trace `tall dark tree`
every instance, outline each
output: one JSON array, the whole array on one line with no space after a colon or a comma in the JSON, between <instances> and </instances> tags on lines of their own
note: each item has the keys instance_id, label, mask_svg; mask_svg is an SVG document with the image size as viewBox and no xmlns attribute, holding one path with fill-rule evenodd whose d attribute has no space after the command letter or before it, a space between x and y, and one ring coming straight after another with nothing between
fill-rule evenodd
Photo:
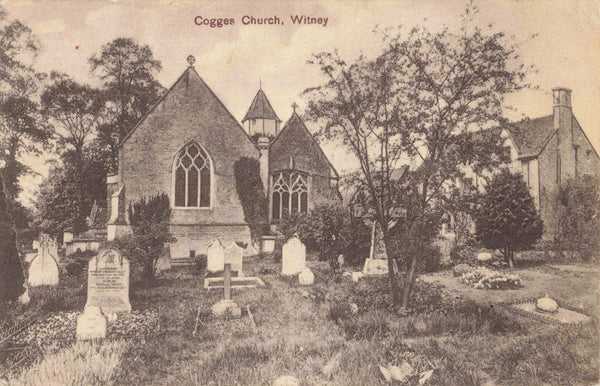
<instances>
[{"instance_id":1,"label":"tall dark tree","mask_svg":"<svg viewBox=\"0 0 600 386\"><path fill-rule=\"evenodd\" d=\"M476 237L486 248L500 249L510 267L514 267L514 252L529 248L542 236L543 224L540 216L537 212L533 199L525 182L520 174L512 174L508 169L504 169L492 178L474 213L474 217L476 228Z\"/></svg>"},{"instance_id":2,"label":"tall dark tree","mask_svg":"<svg viewBox=\"0 0 600 386\"><path fill-rule=\"evenodd\" d=\"M85 228L85 219L88 214L85 207L85 157L84 150L86 145L90 142L94 135L99 122L103 120L103 103L100 91L85 85L80 84L63 74L53 73L51 76L52 84L45 89L41 97L41 101L44 112L54 126L59 148L62 152L63 161L69 164L73 169L76 195L75 210L75 220L73 225L77 232Z\"/></svg>"},{"instance_id":3,"label":"tall dark tree","mask_svg":"<svg viewBox=\"0 0 600 386\"><path fill-rule=\"evenodd\" d=\"M14 301L24 292L24 275L21 260L17 248L16 233L11 213L9 211L1 177L0 178L0 273L0 302Z\"/></svg>"},{"instance_id":4,"label":"tall dark tree","mask_svg":"<svg viewBox=\"0 0 600 386\"><path fill-rule=\"evenodd\" d=\"M164 89L156 79L156 75L161 69L161 63L155 58L149 46L140 44L129 38L118 38L102 46L101 51L89 58L92 74L102 80L104 96L110 119L99 127L98 141L111 150L111 156L107 161L110 172L116 172L117 164L118 144L140 119L146 114L162 93Z\"/></svg>"},{"instance_id":5,"label":"tall dark tree","mask_svg":"<svg viewBox=\"0 0 600 386\"><path fill-rule=\"evenodd\" d=\"M411 221L418 221L432 211L431 207L453 198L451 185L464 177L463 166L467 165L478 171L495 166L501 161L502 140L498 134L484 140L471 134L472 130L503 124L502 105L505 95L525 87L524 79L528 70L518 63L517 46L501 33L474 26L472 18L474 7L468 6L460 30L452 32L448 27L435 34L422 27L415 27L406 35L384 33L385 50L373 60L362 57L349 65L336 52L316 54L311 63L317 65L328 80L326 84L306 91L309 97L308 115L323 124L319 135L341 142L360 162L360 177L370 196L375 220L381 227L387 251L392 296L395 307L407 307L419 258L419 253L412 254L400 295L393 269L389 227L399 201L393 185L393 171L403 163L420 164L419 173L410 174L409 186L416 187Z\"/></svg>"}]
</instances>

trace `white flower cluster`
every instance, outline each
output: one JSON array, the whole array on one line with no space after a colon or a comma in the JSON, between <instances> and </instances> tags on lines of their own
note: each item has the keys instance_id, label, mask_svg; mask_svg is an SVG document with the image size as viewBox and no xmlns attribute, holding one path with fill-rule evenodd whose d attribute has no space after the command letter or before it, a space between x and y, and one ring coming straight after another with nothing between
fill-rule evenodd
<instances>
[{"instance_id":1,"label":"white flower cluster","mask_svg":"<svg viewBox=\"0 0 600 386\"><path fill-rule=\"evenodd\" d=\"M463 283L478 289L496 289L517 288L522 286L520 277L516 274L512 274L508 275L498 271L491 270L485 267L477 267L464 274L459 278L459 282Z\"/></svg>"}]
</instances>

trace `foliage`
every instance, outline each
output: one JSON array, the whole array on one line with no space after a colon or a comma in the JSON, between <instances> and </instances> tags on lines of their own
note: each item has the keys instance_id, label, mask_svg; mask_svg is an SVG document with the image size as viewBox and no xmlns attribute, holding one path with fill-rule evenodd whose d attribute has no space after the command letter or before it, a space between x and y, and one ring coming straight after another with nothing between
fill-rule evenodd
<instances>
[{"instance_id":1,"label":"foliage","mask_svg":"<svg viewBox=\"0 0 600 386\"><path fill-rule=\"evenodd\" d=\"M450 258L453 264L470 263L476 260L476 257L478 249L471 245L465 244L457 244L451 249L450 254Z\"/></svg>"},{"instance_id":2,"label":"foliage","mask_svg":"<svg viewBox=\"0 0 600 386\"><path fill-rule=\"evenodd\" d=\"M133 203L128 207L129 220L133 230L133 235L130 239L128 251L130 256L134 263L139 265L142 269L145 281L152 281L156 272L156 262L165 252L166 244L171 243L175 241L169 230L169 222L171 213L169 197L165 194L162 194L151 197L147 200L143 198L139 201Z\"/></svg>"},{"instance_id":3,"label":"foliage","mask_svg":"<svg viewBox=\"0 0 600 386\"><path fill-rule=\"evenodd\" d=\"M420 165L410 186L415 187L417 208L422 214L434 206L457 197L449 184L464 177L464 164L478 172L488 170L504 161L502 139L497 131L487 131L485 135L475 135L472 130L492 127L504 124L502 103L505 95L528 87L524 80L530 70L520 63L516 44L503 33L480 28L474 21L476 9L472 4L467 7L459 32L444 27L438 32L431 32L422 27L415 27L405 35L383 33L385 50L372 61L362 56L349 65L336 52L316 54L311 62L316 65L327 79L327 83L307 90L309 117L322 123L319 135L340 142L360 162L360 171L356 176L367 189L376 221L380 224L387 249L390 238L387 227L397 206L398 194L390 179L402 159ZM412 260L401 299L392 270L390 270L390 284L394 305L407 307L417 264ZM419 254L413 254L411 258L417 260Z\"/></svg>"},{"instance_id":4,"label":"foliage","mask_svg":"<svg viewBox=\"0 0 600 386\"><path fill-rule=\"evenodd\" d=\"M77 232L85 230L87 226L85 221L95 201L104 207L106 201L106 170L102 161L97 155L98 150L93 142L85 147L80 167L82 171L78 173L77 156L73 151L65 151L62 156L62 165L56 164L50 167L48 177L43 179L38 189L35 202L37 213L36 222L44 232L55 235L60 233L70 226Z\"/></svg>"},{"instance_id":5,"label":"foliage","mask_svg":"<svg viewBox=\"0 0 600 386\"><path fill-rule=\"evenodd\" d=\"M506 274L499 271L491 270L485 267L472 268L469 272L463 274L458 280L462 283L477 289L513 289L522 287L521 278L516 274Z\"/></svg>"},{"instance_id":6,"label":"foliage","mask_svg":"<svg viewBox=\"0 0 600 386\"><path fill-rule=\"evenodd\" d=\"M502 171L494 175L488 185L474 213L474 217L476 228L476 238L487 248L501 250L507 262L512 268L514 252L529 248L542 236L543 228L543 223L536 209L533 199L525 182L520 174L511 174L509 170L503 169Z\"/></svg>"},{"instance_id":7,"label":"foliage","mask_svg":"<svg viewBox=\"0 0 600 386\"><path fill-rule=\"evenodd\" d=\"M149 46L139 44L131 38L117 38L103 45L99 52L89 58L90 70L92 74L103 82L102 97L107 117L106 121L99 125L97 141L102 148L106 149L104 161L109 172L116 173L118 168L118 148L119 144L135 125L150 109L156 102L164 90L155 76L161 69L161 63L154 56Z\"/></svg>"},{"instance_id":8,"label":"foliage","mask_svg":"<svg viewBox=\"0 0 600 386\"><path fill-rule=\"evenodd\" d=\"M24 291L23 285L25 280L22 263L17 248L16 232L14 226L11 213L9 213L3 186L2 178L0 176L0 273L0 302L4 302L16 300Z\"/></svg>"},{"instance_id":9,"label":"foliage","mask_svg":"<svg viewBox=\"0 0 600 386\"><path fill-rule=\"evenodd\" d=\"M352 217L349 209L338 203L317 204L308 214L301 213L290 217L285 215L278 227L278 231L282 233L286 240L296 233L309 250L318 251L320 260L337 261L338 254L344 254L347 264L359 264L368 254L370 243L370 230L364 223L362 219L357 219Z\"/></svg>"},{"instance_id":10,"label":"foliage","mask_svg":"<svg viewBox=\"0 0 600 386\"><path fill-rule=\"evenodd\" d=\"M260 165L258 160L243 157L234 163L234 175L236 183L236 190L243 210L246 223L248 223L250 230L252 239L256 240L261 236L269 233L268 218L268 209L267 200L260 174Z\"/></svg>"},{"instance_id":11,"label":"foliage","mask_svg":"<svg viewBox=\"0 0 600 386\"><path fill-rule=\"evenodd\" d=\"M565 181L561 186L557 199L557 208L556 212L558 227L555 237L556 243L560 250L569 253L577 252L585 261L597 256L600 249L600 186L597 180L590 177L580 177Z\"/></svg>"}]
</instances>

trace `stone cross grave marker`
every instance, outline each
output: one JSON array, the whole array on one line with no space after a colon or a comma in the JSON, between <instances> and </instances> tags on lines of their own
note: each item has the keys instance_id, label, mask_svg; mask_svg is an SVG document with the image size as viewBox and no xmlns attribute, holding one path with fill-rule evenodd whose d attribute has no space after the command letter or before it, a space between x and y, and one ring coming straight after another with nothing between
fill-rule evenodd
<instances>
[{"instance_id":1,"label":"stone cross grave marker","mask_svg":"<svg viewBox=\"0 0 600 386\"><path fill-rule=\"evenodd\" d=\"M299 238L294 236L287 241L283 246L282 251L282 268L281 275L294 275L303 271L306 267L306 248Z\"/></svg>"},{"instance_id":2,"label":"stone cross grave marker","mask_svg":"<svg viewBox=\"0 0 600 386\"><path fill-rule=\"evenodd\" d=\"M88 270L88 290L86 307L93 305L98 306L105 315L131 311L131 307L129 299L129 280L130 266L128 261L123 257L118 249L114 248L101 249L97 256L96 256L89 261Z\"/></svg>"},{"instance_id":3,"label":"stone cross grave marker","mask_svg":"<svg viewBox=\"0 0 600 386\"><path fill-rule=\"evenodd\" d=\"M232 265L230 270L237 271L237 276L243 276L242 268L243 264L243 249L234 242L230 242L227 246L224 251L224 263Z\"/></svg>"},{"instance_id":4,"label":"stone cross grave marker","mask_svg":"<svg viewBox=\"0 0 600 386\"><path fill-rule=\"evenodd\" d=\"M218 272L224 270L224 250L221 242L217 239L208 247L207 254L207 272Z\"/></svg>"},{"instance_id":5,"label":"stone cross grave marker","mask_svg":"<svg viewBox=\"0 0 600 386\"><path fill-rule=\"evenodd\" d=\"M38 252L37 256L32 260L29 268L28 281L29 286L33 287L45 285L54 286L58 285L59 277L57 246L56 240L52 239L49 235L41 233L40 236Z\"/></svg>"},{"instance_id":6,"label":"stone cross grave marker","mask_svg":"<svg viewBox=\"0 0 600 386\"><path fill-rule=\"evenodd\" d=\"M227 263L224 266L224 299L227 300L231 300L231 264Z\"/></svg>"},{"instance_id":7,"label":"stone cross grave marker","mask_svg":"<svg viewBox=\"0 0 600 386\"><path fill-rule=\"evenodd\" d=\"M101 339L105 339L107 330L106 326L107 324L106 318L102 315L100 308L97 306L92 305L86 307L83 314L78 317L77 322L76 336L78 340Z\"/></svg>"}]
</instances>

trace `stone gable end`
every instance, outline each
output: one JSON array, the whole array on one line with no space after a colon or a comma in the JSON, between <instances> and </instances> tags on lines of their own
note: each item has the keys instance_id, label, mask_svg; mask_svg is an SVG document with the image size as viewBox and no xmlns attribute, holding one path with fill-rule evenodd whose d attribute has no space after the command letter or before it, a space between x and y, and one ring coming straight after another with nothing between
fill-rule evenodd
<instances>
[{"instance_id":1,"label":"stone gable end","mask_svg":"<svg viewBox=\"0 0 600 386\"><path fill-rule=\"evenodd\" d=\"M121 146L119 172L125 187L127 203L159 193L167 193L172 200L173 162L179 150L191 141L196 141L208 153L213 165L213 207L209 209L172 209L172 224L235 224L240 225L244 224L243 211L237 195L233 164L243 157L258 159L260 153L235 119L212 92L192 67L188 68L163 98L124 141Z\"/></svg>"}]
</instances>

